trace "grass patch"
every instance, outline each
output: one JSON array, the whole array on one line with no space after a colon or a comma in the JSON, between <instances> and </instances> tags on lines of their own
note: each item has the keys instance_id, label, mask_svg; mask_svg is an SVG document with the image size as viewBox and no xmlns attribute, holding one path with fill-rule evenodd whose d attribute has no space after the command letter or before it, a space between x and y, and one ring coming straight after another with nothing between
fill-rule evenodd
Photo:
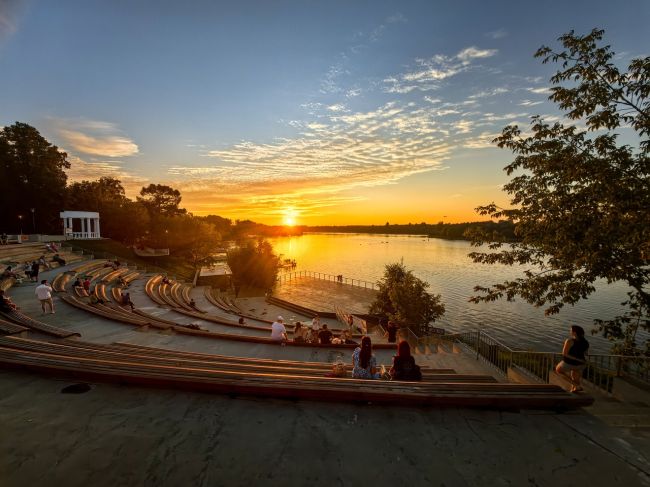
<instances>
[{"instance_id":1,"label":"grass patch","mask_svg":"<svg viewBox=\"0 0 650 487\"><path fill-rule=\"evenodd\" d=\"M135 255L132 249L115 240L109 239L102 239L100 240L74 240L66 241L64 245L69 245L78 250L83 250L87 252L92 252L96 258L100 259L104 258L109 259L116 257L120 260L136 265L140 268L145 268L148 270L167 273L171 276L190 281L194 278L194 268L183 259L172 255L168 256L145 258Z\"/></svg>"}]
</instances>

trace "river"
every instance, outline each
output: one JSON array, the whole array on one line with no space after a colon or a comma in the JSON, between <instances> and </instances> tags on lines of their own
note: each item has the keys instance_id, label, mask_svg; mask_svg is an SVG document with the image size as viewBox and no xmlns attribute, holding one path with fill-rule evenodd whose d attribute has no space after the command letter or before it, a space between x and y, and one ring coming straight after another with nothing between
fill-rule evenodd
<instances>
[{"instance_id":1,"label":"river","mask_svg":"<svg viewBox=\"0 0 650 487\"><path fill-rule=\"evenodd\" d=\"M441 295L447 312L435 325L456 332L480 329L511 347L548 351L559 351L571 324L582 325L589 335L594 319L610 319L622 310L621 302L626 298L627 287L620 283L609 285L603 282L596 284L597 292L574 306L565 306L559 315L545 316L543 308L537 308L519 299L514 302L500 301L475 304L468 302L475 285L485 286L521 276L521 269L507 266L475 264L466 254L474 250L468 242L429 238L418 236L359 234L306 234L299 237L288 237L269 239L276 252L297 261L297 268L293 271L308 270L375 282L382 277L385 265L402 261L416 276L430 284L429 292ZM600 336L587 336L593 352L607 353L612 345Z\"/></svg>"}]
</instances>

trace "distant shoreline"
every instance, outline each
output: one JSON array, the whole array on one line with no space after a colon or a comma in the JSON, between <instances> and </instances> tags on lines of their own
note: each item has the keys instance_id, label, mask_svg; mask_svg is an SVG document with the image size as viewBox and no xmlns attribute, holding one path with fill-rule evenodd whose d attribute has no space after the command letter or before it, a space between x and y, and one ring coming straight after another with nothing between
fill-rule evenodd
<instances>
[{"instance_id":1,"label":"distant shoreline","mask_svg":"<svg viewBox=\"0 0 650 487\"><path fill-rule=\"evenodd\" d=\"M431 224L423 223L418 224L380 225L310 226L299 226L301 233L338 234L366 234L389 235L399 235L429 238L436 238L450 240L461 240L468 241L472 239L465 234L470 230L478 229L491 234L498 233L507 241L517 241L514 231L514 224L509 221L502 221L498 222L488 221L486 222L446 223Z\"/></svg>"}]
</instances>

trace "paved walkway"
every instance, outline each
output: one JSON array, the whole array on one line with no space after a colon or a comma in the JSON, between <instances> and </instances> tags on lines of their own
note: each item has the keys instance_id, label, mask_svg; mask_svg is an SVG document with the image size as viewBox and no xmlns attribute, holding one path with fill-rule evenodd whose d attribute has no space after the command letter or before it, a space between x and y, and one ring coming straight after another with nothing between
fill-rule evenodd
<instances>
[{"instance_id":1,"label":"paved walkway","mask_svg":"<svg viewBox=\"0 0 650 487\"><path fill-rule=\"evenodd\" d=\"M284 486L445 486L449 487L484 486L650 486L649 444L646 439L624 436L580 412L561 415L549 413L389 407L363 404L342 404L243 398L102 384L93 385L89 392L75 395L59 393L69 382L39 377L35 375L0 371L0 424L0 475L2 487L94 486Z\"/></svg>"}]
</instances>

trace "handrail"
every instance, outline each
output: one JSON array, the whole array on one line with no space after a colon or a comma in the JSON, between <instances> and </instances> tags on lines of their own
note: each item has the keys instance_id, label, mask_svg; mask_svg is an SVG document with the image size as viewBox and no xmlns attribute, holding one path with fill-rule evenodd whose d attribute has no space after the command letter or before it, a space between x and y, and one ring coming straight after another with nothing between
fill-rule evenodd
<instances>
[{"instance_id":1,"label":"handrail","mask_svg":"<svg viewBox=\"0 0 650 487\"><path fill-rule=\"evenodd\" d=\"M325 280L367 289L376 290L376 284L372 282L359 279L348 278L341 275L333 275L325 273L303 270L305 271L298 271L281 274L277 277L276 281L281 284L281 283L302 277L310 277L316 279Z\"/></svg>"},{"instance_id":2,"label":"handrail","mask_svg":"<svg viewBox=\"0 0 650 487\"><path fill-rule=\"evenodd\" d=\"M513 349L480 330L475 331L443 335L437 335L438 339L462 344L471 350L476 352L476 359L486 362L492 366L499 372L506 375L510 367L516 366L537 379L548 384L550 373L554 367L562 358L561 353L529 351ZM650 385L650 357L597 354L588 356L583 376L597 387L611 394L615 377L632 379ZM429 339L429 337L420 337L420 341Z\"/></svg>"}]
</instances>

